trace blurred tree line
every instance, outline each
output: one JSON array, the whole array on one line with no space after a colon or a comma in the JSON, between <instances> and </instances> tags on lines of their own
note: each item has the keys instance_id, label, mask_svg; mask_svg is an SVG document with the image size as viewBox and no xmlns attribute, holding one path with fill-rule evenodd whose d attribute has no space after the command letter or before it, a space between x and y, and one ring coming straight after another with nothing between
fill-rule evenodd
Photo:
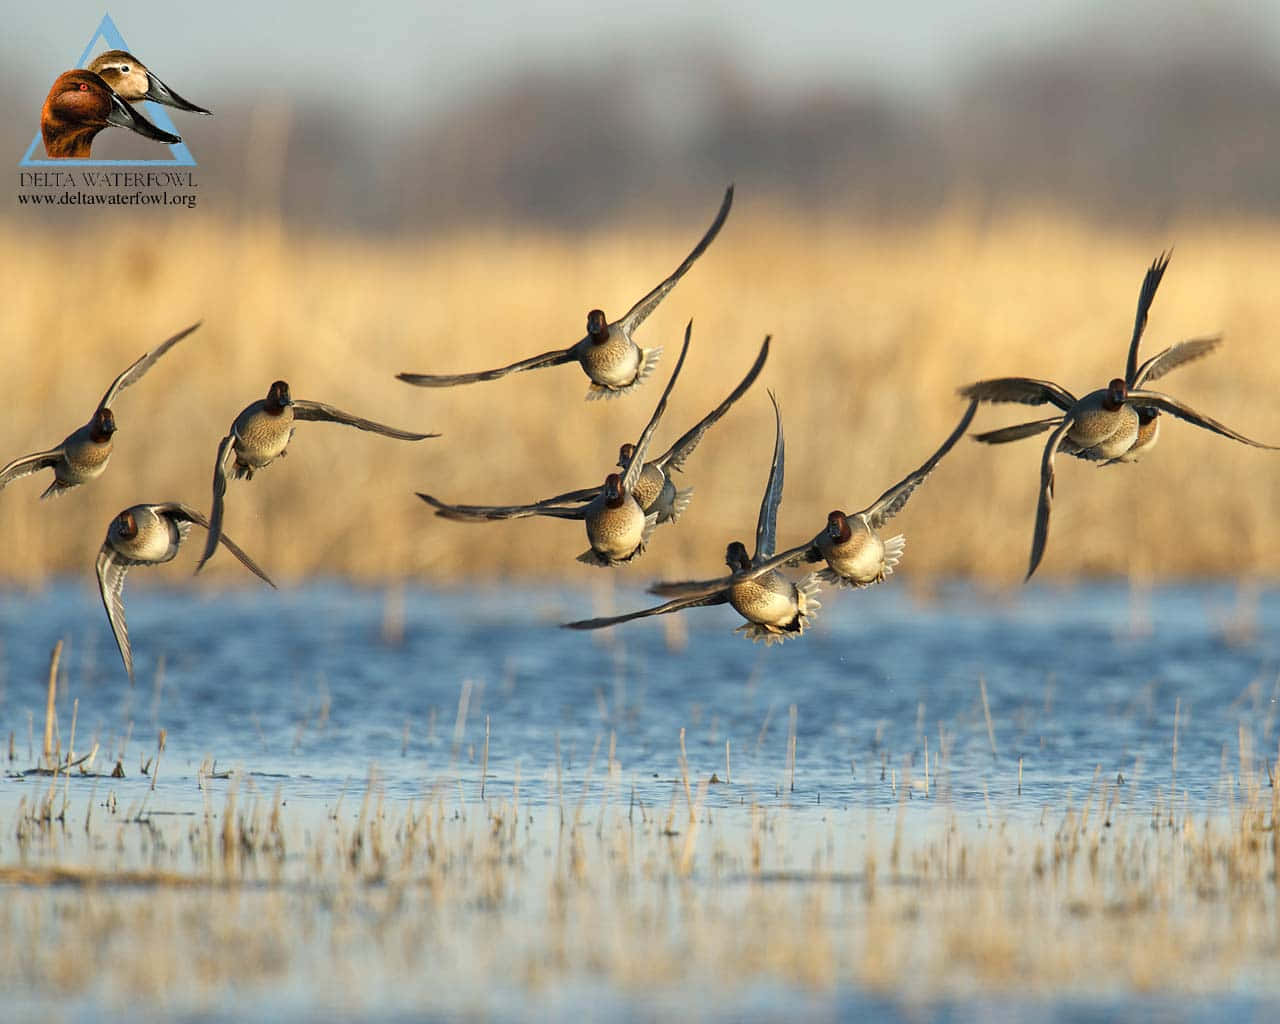
<instances>
[{"instance_id":1,"label":"blurred tree line","mask_svg":"<svg viewBox=\"0 0 1280 1024\"><path fill-rule=\"evenodd\" d=\"M686 43L602 62L598 72L528 72L504 79L436 115L400 110L361 112L314 99L276 95L228 97L214 104L218 116L186 123L205 204L241 217L278 212L289 222L376 234L411 232L479 221L523 221L576 230L596 219L664 211L664 216L702 216L731 179L747 194L794 208L878 218L928 216L958 195L982 208L1045 201L1098 219L1155 222L1174 214L1280 217L1280 72L1264 56L1208 47L1143 61L1122 50L1086 45L1002 60L977 68L946 95L925 101L845 86L786 93L768 90L713 48ZM16 149L26 148L32 124L7 111ZM430 68L423 68L417 87L431 89Z\"/></svg>"}]
</instances>

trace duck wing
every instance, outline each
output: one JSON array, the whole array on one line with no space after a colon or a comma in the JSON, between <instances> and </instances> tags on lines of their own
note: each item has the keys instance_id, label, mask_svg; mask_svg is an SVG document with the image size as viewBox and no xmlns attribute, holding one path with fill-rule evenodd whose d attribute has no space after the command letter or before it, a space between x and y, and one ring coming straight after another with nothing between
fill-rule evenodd
<instances>
[{"instance_id":1,"label":"duck wing","mask_svg":"<svg viewBox=\"0 0 1280 1024\"><path fill-rule=\"evenodd\" d=\"M1171 256L1171 251L1161 253L1147 270L1140 291L1133 331L1127 357L1125 382L1129 388L1138 386L1138 371L1137 356L1140 342L1147 324L1149 309Z\"/></svg>"},{"instance_id":2,"label":"duck wing","mask_svg":"<svg viewBox=\"0 0 1280 1024\"><path fill-rule=\"evenodd\" d=\"M587 511L600 492L598 488L591 493L592 500L578 507L557 506L549 502L523 506L491 506L451 505L429 494L416 492L422 500L437 510L436 515L442 518L463 522L480 522L539 516L569 519L585 519Z\"/></svg>"},{"instance_id":3,"label":"duck wing","mask_svg":"<svg viewBox=\"0 0 1280 1024\"><path fill-rule=\"evenodd\" d=\"M728 601L728 593L721 592L701 597L669 601L661 605L646 609L621 615L580 620L561 624L561 628L580 630L592 630L608 627L636 619L677 612L688 608L723 604Z\"/></svg>"},{"instance_id":4,"label":"duck wing","mask_svg":"<svg viewBox=\"0 0 1280 1024\"><path fill-rule=\"evenodd\" d=\"M712 411L682 436L661 456L654 461L662 470L682 470L685 462L706 433L753 384L768 359L771 336L766 336L756 359L746 375L733 391Z\"/></svg>"},{"instance_id":5,"label":"duck wing","mask_svg":"<svg viewBox=\"0 0 1280 1024\"><path fill-rule=\"evenodd\" d=\"M1016 403L1034 405L1053 404L1067 412L1077 401L1070 392L1053 382L1021 377L1007 377L979 381L958 390L962 397L996 403Z\"/></svg>"},{"instance_id":6,"label":"duck wing","mask_svg":"<svg viewBox=\"0 0 1280 1024\"><path fill-rule=\"evenodd\" d=\"M940 461L966 432L974 416L978 405L978 399L972 399L957 425L936 451L918 468L885 492L870 506L862 512L871 528L878 529L897 514L905 505L916 488L925 481Z\"/></svg>"},{"instance_id":7,"label":"duck wing","mask_svg":"<svg viewBox=\"0 0 1280 1024\"><path fill-rule=\"evenodd\" d=\"M366 431L401 440L416 441L441 436L435 433L424 434L399 430L352 414L323 403L295 399L292 406L295 420L306 421L332 422L350 426Z\"/></svg>"},{"instance_id":8,"label":"duck wing","mask_svg":"<svg viewBox=\"0 0 1280 1024\"><path fill-rule=\"evenodd\" d=\"M213 530L209 521L200 511L181 503L163 503L152 506L156 512L180 523L199 525L207 531ZM278 589L269 576L258 566L254 560L227 536L220 533L219 540L244 566L274 589Z\"/></svg>"},{"instance_id":9,"label":"duck wing","mask_svg":"<svg viewBox=\"0 0 1280 1024\"><path fill-rule=\"evenodd\" d=\"M105 541L96 558L96 569L101 599L132 686L135 680L131 649L124 609L122 593L125 579L130 568L141 563L121 555Z\"/></svg>"},{"instance_id":10,"label":"duck wing","mask_svg":"<svg viewBox=\"0 0 1280 1024\"><path fill-rule=\"evenodd\" d=\"M1047 541L1055 478L1054 459L1060 444L1075 421L1072 417L1066 416L1047 441L1042 458L1041 477L1041 484L1028 571L1023 581L1029 580L1042 560Z\"/></svg>"},{"instance_id":11,"label":"duck wing","mask_svg":"<svg viewBox=\"0 0 1280 1024\"><path fill-rule=\"evenodd\" d=\"M1137 408L1154 408L1219 435L1254 447L1270 450L1280 450L1280 446L1269 445L1249 438L1237 432L1218 421L1196 411L1186 404L1163 393L1143 390L1134 390L1129 392L1129 403Z\"/></svg>"},{"instance_id":12,"label":"duck wing","mask_svg":"<svg viewBox=\"0 0 1280 1024\"><path fill-rule=\"evenodd\" d=\"M691 336L692 319L686 327L681 351L673 372L658 402L652 415L635 446L632 458L628 464L623 477L623 490L630 495L638 481L643 470L645 457L657 427L666 408L669 396L680 373L687 354Z\"/></svg>"},{"instance_id":13,"label":"duck wing","mask_svg":"<svg viewBox=\"0 0 1280 1024\"><path fill-rule=\"evenodd\" d=\"M996 444L1005 443L1036 435L1057 425L1061 422L1061 417L1051 417L1045 419L1034 421L973 435L975 441L990 444Z\"/></svg>"},{"instance_id":14,"label":"duck wing","mask_svg":"<svg viewBox=\"0 0 1280 1024\"><path fill-rule=\"evenodd\" d=\"M768 393L775 410L776 430L774 454L758 517L755 552L752 558L752 565L773 556L776 545L777 512L782 498L784 478L785 444L779 406L771 389Z\"/></svg>"},{"instance_id":15,"label":"duck wing","mask_svg":"<svg viewBox=\"0 0 1280 1024\"><path fill-rule=\"evenodd\" d=\"M622 317L611 326L619 326L627 337L652 313L717 236L727 217L733 202L734 186L730 185L727 189L716 217L699 242L675 271L640 300Z\"/></svg>"},{"instance_id":16,"label":"duck wing","mask_svg":"<svg viewBox=\"0 0 1280 1024\"><path fill-rule=\"evenodd\" d=\"M711 580L663 582L656 583L647 588L648 593L671 598L689 598L703 596L719 591L727 591L735 585L753 580L774 570L806 563L822 562L824 558L816 539L786 550L746 570Z\"/></svg>"},{"instance_id":17,"label":"duck wing","mask_svg":"<svg viewBox=\"0 0 1280 1024\"><path fill-rule=\"evenodd\" d=\"M211 515L206 527L208 534L205 548L195 570L198 574L216 550L221 536L225 494L227 486L227 473L234 458L234 449L235 435L233 431L221 441L216 455L212 491Z\"/></svg>"},{"instance_id":18,"label":"duck wing","mask_svg":"<svg viewBox=\"0 0 1280 1024\"><path fill-rule=\"evenodd\" d=\"M100 409L109 407L118 393L135 383L152 367L157 360L176 344L198 329L203 321L198 321L174 335L140 357L120 374L112 383L97 406Z\"/></svg>"},{"instance_id":19,"label":"duck wing","mask_svg":"<svg viewBox=\"0 0 1280 1024\"><path fill-rule=\"evenodd\" d=\"M490 370L463 374L447 375L433 375L409 373L400 373L396 375L398 379L414 386L439 388L499 379L509 374L568 363L576 359L576 345L567 349L550 351L505 366Z\"/></svg>"},{"instance_id":20,"label":"duck wing","mask_svg":"<svg viewBox=\"0 0 1280 1024\"><path fill-rule=\"evenodd\" d=\"M1135 380L1131 387L1138 388L1165 375L1181 365L1204 357L1212 353L1222 343L1223 339L1221 335L1210 337L1182 341L1167 348L1145 361L1137 370Z\"/></svg>"},{"instance_id":21,"label":"duck wing","mask_svg":"<svg viewBox=\"0 0 1280 1024\"><path fill-rule=\"evenodd\" d=\"M64 456L64 447L61 445L48 451L34 453L14 460L0 469L0 490L14 481L44 469L54 467Z\"/></svg>"}]
</instances>

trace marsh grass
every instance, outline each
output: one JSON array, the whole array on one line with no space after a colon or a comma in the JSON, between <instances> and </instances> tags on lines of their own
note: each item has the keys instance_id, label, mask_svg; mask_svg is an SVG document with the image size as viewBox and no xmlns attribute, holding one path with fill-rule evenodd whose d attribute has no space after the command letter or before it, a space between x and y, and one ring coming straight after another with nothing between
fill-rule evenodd
<instances>
[{"instance_id":1,"label":"marsh grass","mask_svg":"<svg viewBox=\"0 0 1280 1024\"><path fill-rule=\"evenodd\" d=\"M413 389L394 380L395 372L481 369L577 340L588 307L620 312L670 268L689 243L687 225L623 225L591 239L495 228L388 241L294 232L277 225L191 218L170 227L84 226L72 248L13 219L0 223L7 301L0 308L9 382L0 427L1 459L50 446L85 421L109 380L142 351L196 318L205 324L117 401L117 448L105 477L53 503L38 504L35 480L11 484L0 499L0 579L33 584L59 571L87 575L110 516L134 502L179 499L207 509L215 448L236 413L282 376L298 395L444 438L410 445L326 424L302 424L287 459L228 491L226 530L272 573L286 580L323 572L363 579L508 577L594 579L573 557L583 546L580 524L542 520L471 526L432 518L414 490L462 502L514 503L597 482L612 468L618 444L638 435L672 363L664 358L655 383L618 402L584 403L585 377L568 366L450 390ZM788 468L779 542L812 536L831 507L861 507L923 460L961 415L956 386L979 377L1014 373L1054 379L1079 393L1106 382L1122 364L1142 271L1160 249L1178 245L1152 313L1147 350L1221 330L1228 340L1221 352L1160 382L1177 395L1256 438L1279 440L1280 297L1271 272L1280 229L1263 223L1179 222L1158 235L1086 224L1042 209L987 218L961 204L930 222L891 225L819 220L762 208L744 194L719 240L641 330L641 341L675 352L685 319L695 319L691 355L655 444L660 450L726 394L769 332L776 344L761 381L691 457L683 483L696 486L693 505L678 525L661 529L643 560L600 581L602 591L615 581L716 571L726 540L751 534L773 434L764 387L778 391L788 435ZM1102 470L1063 459L1045 575L1130 573L1142 578L1280 572L1277 458L1171 422L1143 464ZM1037 489L1039 445L1028 440L997 449L962 442L896 522L910 539L903 570L913 580L961 573L1008 584L1024 571ZM131 575L129 587L184 583L193 559L184 552L175 565ZM232 558L216 557L209 575L251 586ZM982 411L977 428L1015 421L1018 408ZM393 602L384 629L390 643L399 635ZM101 252L129 252L128 274Z\"/></svg>"},{"instance_id":2,"label":"marsh grass","mask_svg":"<svg viewBox=\"0 0 1280 1024\"><path fill-rule=\"evenodd\" d=\"M671 773L647 789L668 794L665 806L648 807L618 761L616 732L598 730L587 757L559 746L527 796L518 759L509 774L489 769L505 737L486 712L482 748L465 743L469 706L484 694L470 680L460 684L456 730L440 739L440 769L410 798L391 798L376 763L361 785L320 802L203 759L195 773L199 809L184 810L182 756L161 776L162 728L146 779L83 782L53 747L58 770L5 800L0 846L0 987L34 1005L80 1001L125 1012L239 1012L270 998L294 1014L316 1006L368 1012L525 1013L581 986L601 986L632 1008L677 998L688 1015L718 1014L749 990L857 1006L874 996L911 1007L939 1000L1097 998L1119 1000L1243 991L1279 999L1280 761L1269 725L1244 722L1222 747L1219 792L1211 807L1193 805L1177 779L1204 767L1185 764L1186 706L1174 699L1167 770L1154 780L1110 778L1098 766L1084 791L1024 801L1022 757L998 756L982 686L969 715L929 728L922 700L908 746L850 767L860 786L833 800L811 788L798 749L800 707L789 704L785 739L762 764L759 749L776 709L768 709L743 783L730 773L728 738L721 780L717 726L693 715L694 745L683 726L653 758ZM953 763L958 738L972 753Z\"/></svg>"},{"instance_id":3,"label":"marsh grass","mask_svg":"<svg viewBox=\"0 0 1280 1024\"><path fill-rule=\"evenodd\" d=\"M909 1005L970 996L1197 994L1246 986L1274 998L1280 936L1276 886L1280 808L1274 768L1240 742L1237 803L1211 813L1191 811L1168 793L1121 787L1096 775L1083 800L1028 807L1019 802L976 816L948 800L948 759L939 750L930 797L904 784L887 807L833 806L817 818L790 792L778 802L732 784L712 786L680 742L670 811L664 815L636 814L635 799L614 801L608 779L593 822L586 803L600 745L581 769L582 795L567 818L553 804L521 802L518 777L503 780L503 795L480 798L478 783L455 805L452 778L440 777L418 799L389 801L377 769L372 767L355 813L284 801L279 785L268 800L241 771L225 783L221 806L206 778L203 812L183 819L105 802L82 832L22 798L0 844L0 983L23 998L96 999L117 1007L233 1011L283 983L307 1004L374 1010L400 1006L471 1012L538 1005L554 991L591 980L634 1000L683 991L688 1013L708 1012L746 986L776 985L780 991L880 995ZM110 954L67 957L68 944ZM672 813L682 789L690 815Z\"/></svg>"}]
</instances>

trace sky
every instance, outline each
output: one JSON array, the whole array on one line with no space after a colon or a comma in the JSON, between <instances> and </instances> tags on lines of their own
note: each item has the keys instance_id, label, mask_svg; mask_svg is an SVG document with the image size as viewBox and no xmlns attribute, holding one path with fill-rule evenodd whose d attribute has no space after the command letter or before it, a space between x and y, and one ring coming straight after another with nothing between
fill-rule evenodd
<instances>
[{"instance_id":1,"label":"sky","mask_svg":"<svg viewBox=\"0 0 1280 1024\"><path fill-rule=\"evenodd\" d=\"M1003 0L882 2L711 0L636 4L633 0L550 1L533 5L501 0L441 4L394 0L375 4L230 0L180 11L150 0L112 0L109 12L139 58L191 95L208 95L204 83L245 92L283 90L365 108L444 109L514 72L551 66L571 70L625 55L638 62L697 45L716 48L766 88L792 91L846 84L935 99L962 76L994 56L1042 51L1064 41L1090 47L1113 46L1154 57L1181 41L1222 39L1225 46L1253 45L1280 60L1280 4L1267 0L1274 17L1258 13L1260 5L1231 0L1206 5L1174 0L1119 5L1092 0ZM103 0L60 0L59 4L11 7L1 48L7 96L42 93L54 74L72 64L104 13Z\"/></svg>"}]
</instances>

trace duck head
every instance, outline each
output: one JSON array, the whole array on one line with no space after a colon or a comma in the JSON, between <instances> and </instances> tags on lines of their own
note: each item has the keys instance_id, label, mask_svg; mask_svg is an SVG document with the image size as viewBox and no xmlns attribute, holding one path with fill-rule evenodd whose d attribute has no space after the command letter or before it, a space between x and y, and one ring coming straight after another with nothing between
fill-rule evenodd
<instances>
[{"instance_id":1,"label":"duck head","mask_svg":"<svg viewBox=\"0 0 1280 1024\"><path fill-rule=\"evenodd\" d=\"M89 70L96 73L126 102L131 103L147 100L179 109L211 115L209 110L192 103L179 95L171 89L133 55L124 50L108 50L90 62Z\"/></svg>"},{"instance_id":2,"label":"duck head","mask_svg":"<svg viewBox=\"0 0 1280 1024\"><path fill-rule=\"evenodd\" d=\"M603 311L598 309L592 309L587 316L587 332L593 343L598 345L607 342L610 336L609 325L607 318Z\"/></svg>"},{"instance_id":3,"label":"duck head","mask_svg":"<svg viewBox=\"0 0 1280 1024\"><path fill-rule=\"evenodd\" d=\"M1115 378L1108 384L1107 395L1103 403L1105 408L1111 411L1117 410L1125 403L1128 392L1126 382L1120 378Z\"/></svg>"},{"instance_id":4,"label":"duck head","mask_svg":"<svg viewBox=\"0 0 1280 1024\"><path fill-rule=\"evenodd\" d=\"M93 442L102 443L108 441L117 430L117 426L112 411L108 408L99 408L95 413L90 423L90 435Z\"/></svg>"},{"instance_id":5,"label":"duck head","mask_svg":"<svg viewBox=\"0 0 1280 1024\"><path fill-rule=\"evenodd\" d=\"M129 539L136 537L138 530L136 518L132 509L126 509L117 515L114 525L116 533L122 538Z\"/></svg>"},{"instance_id":6,"label":"duck head","mask_svg":"<svg viewBox=\"0 0 1280 1024\"><path fill-rule=\"evenodd\" d=\"M617 464L620 468L628 468L634 456L637 447L631 443L624 443L619 450L619 456Z\"/></svg>"},{"instance_id":7,"label":"duck head","mask_svg":"<svg viewBox=\"0 0 1280 1024\"><path fill-rule=\"evenodd\" d=\"M102 130L110 126L123 127L145 137L170 144L182 141L180 137L162 130L136 112L115 93L100 76L89 70L73 70L60 75L51 88L41 111L41 128L47 154L52 158L89 158L93 138Z\"/></svg>"},{"instance_id":8,"label":"duck head","mask_svg":"<svg viewBox=\"0 0 1280 1024\"><path fill-rule=\"evenodd\" d=\"M292 400L288 383L282 380L276 380L270 387L265 402L266 411L278 415L286 408L294 404Z\"/></svg>"},{"instance_id":9,"label":"duck head","mask_svg":"<svg viewBox=\"0 0 1280 1024\"><path fill-rule=\"evenodd\" d=\"M734 541L727 545L725 562L732 572L744 571L751 568L751 559L744 544L738 541Z\"/></svg>"},{"instance_id":10,"label":"duck head","mask_svg":"<svg viewBox=\"0 0 1280 1024\"><path fill-rule=\"evenodd\" d=\"M839 510L834 510L828 514L826 533L833 543L842 543L848 541L852 535L846 514Z\"/></svg>"},{"instance_id":11,"label":"duck head","mask_svg":"<svg viewBox=\"0 0 1280 1024\"><path fill-rule=\"evenodd\" d=\"M607 507L616 509L622 506L626 498L622 477L616 473L611 473L604 480L603 493Z\"/></svg>"}]
</instances>

